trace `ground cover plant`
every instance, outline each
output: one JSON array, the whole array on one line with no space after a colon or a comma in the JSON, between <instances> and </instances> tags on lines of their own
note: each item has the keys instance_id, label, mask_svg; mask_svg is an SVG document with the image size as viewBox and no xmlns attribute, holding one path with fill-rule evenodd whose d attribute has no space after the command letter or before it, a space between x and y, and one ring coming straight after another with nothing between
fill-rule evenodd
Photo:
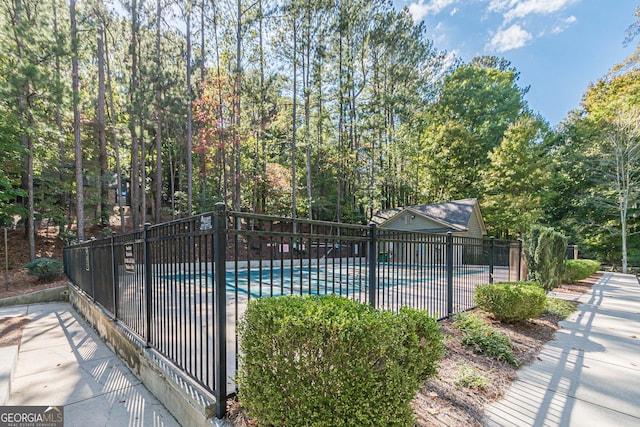
<instances>
[{"instance_id":1,"label":"ground cover plant","mask_svg":"<svg viewBox=\"0 0 640 427\"><path fill-rule=\"evenodd\" d=\"M463 333L462 343L472 348L474 352L484 354L497 361L502 362L506 362L517 368L520 363L513 354L512 350L511 341L507 335L501 333L495 329L480 317L472 313L464 312L455 316L453 325Z\"/></svg>"}]
</instances>

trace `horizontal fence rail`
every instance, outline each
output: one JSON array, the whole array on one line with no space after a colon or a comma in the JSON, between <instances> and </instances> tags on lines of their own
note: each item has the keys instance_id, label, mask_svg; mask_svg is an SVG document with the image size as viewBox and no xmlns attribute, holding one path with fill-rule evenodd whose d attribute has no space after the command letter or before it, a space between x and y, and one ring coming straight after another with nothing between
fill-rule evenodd
<instances>
[{"instance_id":1,"label":"horizontal fence rail","mask_svg":"<svg viewBox=\"0 0 640 427\"><path fill-rule=\"evenodd\" d=\"M401 307L410 307L426 311L440 319L474 308L473 293L478 285L500 281L520 280L521 242L393 230L377 227L285 218L227 211L225 205L219 203L213 212L156 225L145 225L143 230L80 243L66 247L64 251L65 272L73 284L118 321L216 398L216 416L224 416L227 396L235 390L233 379L238 368L239 337L236 329L251 299L289 295L338 295L385 310L399 311Z\"/></svg>"}]
</instances>

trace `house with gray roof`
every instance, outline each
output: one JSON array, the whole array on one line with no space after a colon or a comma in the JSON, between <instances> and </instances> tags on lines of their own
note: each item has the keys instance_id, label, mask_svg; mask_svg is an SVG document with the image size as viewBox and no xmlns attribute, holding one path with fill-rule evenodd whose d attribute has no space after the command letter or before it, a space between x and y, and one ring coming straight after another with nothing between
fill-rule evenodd
<instances>
[{"instance_id":1,"label":"house with gray roof","mask_svg":"<svg viewBox=\"0 0 640 427\"><path fill-rule=\"evenodd\" d=\"M432 204L402 207L384 210L376 212L371 220L382 230L424 233L439 236L433 238L437 241L442 241L442 245L432 244L427 245L415 244L409 246L388 242L383 250L387 253L390 260L407 262L428 258L439 264L444 258L444 236L449 232L458 237L471 237L481 239L488 233L476 198ZM459 260L464 254L455 252L454 256Z\"/></svg>"},{"instance_id":2,"label":"house with gray roof","mask_svg":"<svg viewBox=\"0 0 640 427\"><path fill-rule=\"evenodd\" d=\"M372 221L380 228L408 231L424 232L434 234L445 234L450 231L456 236L482 238L487 232L477 199L473 198L448 202L404 207L379 211L374 214Z\"/></svg>"}]
</instances>

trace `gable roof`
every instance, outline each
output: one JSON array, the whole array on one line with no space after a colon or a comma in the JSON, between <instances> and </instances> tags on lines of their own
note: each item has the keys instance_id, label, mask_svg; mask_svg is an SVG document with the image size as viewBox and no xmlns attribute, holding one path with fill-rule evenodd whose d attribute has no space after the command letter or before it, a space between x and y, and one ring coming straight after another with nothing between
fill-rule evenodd
<instances>
[{"instance_id":1,"label":"gable roof","mask_svg":"<svg viewBox=\"0 0 640 427\"><path fill-rule=\"evenodd\" d=\"M376 212L372 218L372 222L376 223L379 226L383 226L388 223L396 217L402 212L406 210L424 217L442 225L443 229L436 231L467 231L473 212L477 209L478 218L481 223L481 227L484 231L484 223L479 210L477 199L473 198L447 202L425 205L408 206L408 207L389 209Z\"/></svg>"}]
</instances>

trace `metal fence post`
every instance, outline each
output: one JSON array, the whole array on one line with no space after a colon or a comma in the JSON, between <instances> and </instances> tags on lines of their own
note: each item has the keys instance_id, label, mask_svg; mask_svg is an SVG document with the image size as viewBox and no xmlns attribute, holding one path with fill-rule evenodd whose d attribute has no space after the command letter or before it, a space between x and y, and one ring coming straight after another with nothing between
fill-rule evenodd
<instances>
[{"instance_id":1,"label":"metal fence post","mask_svg":"<svg viewBox=\"0 0 640 427\"><path fill-rule=\"evenodd\" d=\"M490 284L494 282L494 238L492 235L489 239L489 282Z\"/></svg>"},{"instance_id":2,"label":"metal fence post","mask_svg":"<svg viewBox=\"0 0 640 427\"><path fill-rule=\"evenodd\" d=\"M226 410L227 384L226 311L226 252L227 230L227 216L226 205L221 202L215 204L214 213L214 236L213 240L214 248L214 268L215 286L214 295L215 299L214 304L214 347L215 379L216 401L216 418L221 419L225 416Z\"/></svg>"},{"instance_id":3,"label":"metal fence post","mask_svg":"<svg viewBox=\"0 0 640 427\"><path fill-rule=\"evenodd\" d=\"M93 302L97 301L96 300L95 295L95 251L94 247L95 237L91 237L89 245L89 261L91 281L91 297Z\"/></svg>"},{"instance_id":4,"label":"metal fence post","mask_svg":"<svg viewBox=\"0 0 640 427\"><path fill-rule=\"evenodd\" d=\"M114 309L114 320L118 320L118 296L119 282L117 274L117 269L115 257L115 247L114 238L116 233L113 230L110 237L111 259L113 275L112 280L112 290Z\"/></svg>"},{"instance_id":5,"label":"metal fence post","mask_svg":"<svg viewBox=\"0 0 640 427\"><path fill-rule=\"evenodd\" d=\"M150 224L145 222L143 230L143 251L144 267L143 271L144 287L146 306L146 346L150 348L151 344L152 310L152 303L151 286L152 276L151 271L152 265L150 244L148 240L148 231Z\"/></svg>"},{"instance_id":6,"label":"metal fence post","mask_svg":"<svg viewBox=\"0 0 640 427\"><path fill-rule=\"evenodd\" d=\"M522 259L523 243L522 239L518 239L518 273L517 271L518 283L522 280L521 276L522 264Z\"/></svg>"},{"instance_id":7,"label":"metal fence post","mask_svg":"<svg viewBox=\"0 0 640 427\"><path fill-rule=\"evenodd\" d=\"M452 232L447 232L446 241L446 264L447 286L447 317L450 317L453 313L453 237Z\"/></svg>"},{"instance_id":8,"label":"metal fence post","mask_svg":"<svg viewBox=\"0 0 640 427\"><path fill-rule=\"evenodd\" d=\"M369 255L369 266L368 270L369 276L369 302L372 307L376 308L377 304L377 279L376 275L377 261L377 257L376 224L372 223L368 226L370 227L369 234L369 247L368 251Z\"/></svg>"}]
</instances>

